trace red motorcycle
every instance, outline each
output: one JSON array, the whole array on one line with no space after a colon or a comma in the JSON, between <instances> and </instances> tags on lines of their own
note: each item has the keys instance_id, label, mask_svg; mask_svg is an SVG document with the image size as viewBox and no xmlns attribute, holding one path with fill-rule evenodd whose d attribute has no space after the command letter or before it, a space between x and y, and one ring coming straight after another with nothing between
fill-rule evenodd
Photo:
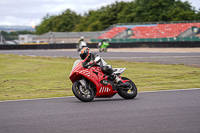
<instances>
[{"instance_id":1,"label":"red motorcycle","mask_svg":"<svg viewBox=\"0 0 200 133\"><path fill-rule=\"evenodd\" d=\"M72 82L73 83L72 88L73 93L78 100L85 102L89 102L93 100L95 98L103 98L107 97L109 98L113 97L117 92L122 98L127 99L132 99L136 97L137 93L137 88L135 84L129 79L125 77L121 77L120 75L124 72L126 68L117 68L113 69L115 74L117 75L121 78L122 82L123 83L118 84L113 81L112 77L103 73L100 67L96 66L92 66L91 68L86 68L82 67L82 60L78 59L79 60L76 60L74 64L69 78Z\"/></svg>"}]
</instances>

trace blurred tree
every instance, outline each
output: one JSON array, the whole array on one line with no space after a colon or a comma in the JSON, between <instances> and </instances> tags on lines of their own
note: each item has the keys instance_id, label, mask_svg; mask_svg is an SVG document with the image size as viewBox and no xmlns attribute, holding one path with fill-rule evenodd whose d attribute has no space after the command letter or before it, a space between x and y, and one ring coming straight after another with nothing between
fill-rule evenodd
<instances>
[{"instance_id":1,"label":"blurred tree","mask_svg":"<svg viewBox=\"0 0 200 133\"><path fill-rule=\"evenodd\" d=\"M130 2L116 2L107 6L103 6L95 11L96 10L90 10L83 15L78 15L74 12L69 9L66 10L59 15L55 16L47 14L42 20L41 24L36 27L36 34L42 34L51 31L60 31L64 32L69 31L100 31L105 29L114 24L121 23L145 22L157 22L170 21L193 20L200 20L200 10L195 10L188 1L184 2L180 0L134 0Z\"/></svg>"},{"instance_id":2,"label":"blurred tree","mask_svg":"<svg viewBox=\"0 0 200 133\"><path fill-rule=\"evenodd\" d=\"M73 31L78 23L80 22L81 16L76 14L76 13L72 11L69 9L65 10L61 15L55 16L51 16L48 14L44 17L40 25L38 26L36 26L36 34L41 34L51 31L58 31L62 32Z\"/></svg>"}]
</instances>

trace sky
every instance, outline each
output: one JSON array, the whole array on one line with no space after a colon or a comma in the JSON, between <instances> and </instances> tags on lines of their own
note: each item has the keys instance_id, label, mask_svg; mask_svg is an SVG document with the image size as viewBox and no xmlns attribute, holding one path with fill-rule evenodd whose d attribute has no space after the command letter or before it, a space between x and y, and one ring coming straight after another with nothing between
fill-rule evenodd
<instances>
[{"instance_id":1,"label":"sky","mask_svg":"<svg viewBox=\"0 0 200 133\"><path fill-rule=\"evenodd\" d=\"M0 0L0 25L16 25L25 26L38 25L40 24L43 17L48 13L51 15L58 15L60 14L67 9L72 9L70 10L74 11L79 14L84 14L84 13L89 11L90 10L96 10L102 7L113 3L116 1L133 1L131 0ZM188 0L196 9L200 9L200 0ZM187 0L183 0L181 1L185 1Z\"/></svg>"}]
</instances>

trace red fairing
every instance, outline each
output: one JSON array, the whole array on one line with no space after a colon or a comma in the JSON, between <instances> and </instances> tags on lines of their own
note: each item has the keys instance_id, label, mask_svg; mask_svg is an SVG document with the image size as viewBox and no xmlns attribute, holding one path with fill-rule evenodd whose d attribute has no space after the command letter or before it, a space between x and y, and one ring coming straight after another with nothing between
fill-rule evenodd
<instances>
[{"instance_id":1,"label":"red fairing","mask_svg":"<svg viewBox=\"0 0 200 133\"><path fill-rule=\"evenodd\" d=\"M107 85L106 86L101 84L100 81L104 79L107 80L107 77L104 78L104 73L102 72L100 67L95 66L88 69L89 68L83 68L82 65L82 60L72 71L70 75L70 80L73 82L77 81L75 80L80 80L82 76L83 77L84 77L94 83L96 87L96 96L94 97L112 97L116 92L117 94L117 91L113 91L112 85L109 84Z\"/></svg>"},{"instance_id":2,"label":"red fairing","mask_svg":"<svg viewBox=\"0 0 200 133\"><path fill-rule=\"evenodd\" d=\"M79 73L80 71L86 69L82 67L82 61L80 61L78 65L72 70L70 76L69 77L73 84L73 82L80 79L81 78L81 74L80 76Z\"/></svg>"}]
</instances>

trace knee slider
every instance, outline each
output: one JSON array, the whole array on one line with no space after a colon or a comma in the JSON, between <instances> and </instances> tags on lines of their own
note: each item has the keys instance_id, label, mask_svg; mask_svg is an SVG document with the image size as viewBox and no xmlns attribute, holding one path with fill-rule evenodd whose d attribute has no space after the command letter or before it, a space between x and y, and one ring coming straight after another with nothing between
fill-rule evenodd
<instances>
[{"instance_id":1,"label":"knee slider","mask_svg":"<svg viewBox=\"0 0 200 133\"><path fill-rule=\"evenodd\" d=\"M107 66L103 66L102 71L106 74L110 75L113 74L113 70L111 65L105 65Z\"/></svg>"}]
</instances>

